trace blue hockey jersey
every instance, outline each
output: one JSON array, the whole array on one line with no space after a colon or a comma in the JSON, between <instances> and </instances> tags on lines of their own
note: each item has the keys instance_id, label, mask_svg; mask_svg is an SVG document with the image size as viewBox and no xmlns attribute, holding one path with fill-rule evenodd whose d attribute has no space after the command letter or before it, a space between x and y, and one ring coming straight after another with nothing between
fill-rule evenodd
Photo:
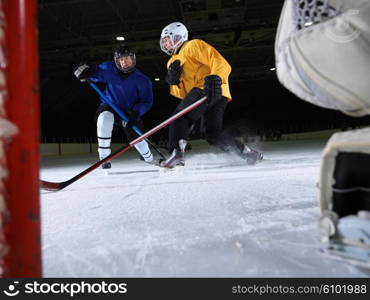
<instances>
[{"instance_id":1,"label":"blue hockey jersey","mask_svg":"<svg viewBox=\"0 0 370 300\"><path fill-rule=\"evenodd\" d=\"M99 65L98 64L96 71L89 77L92 81L104 83L106 84L106 88L104 94L109 98L112 103L124 112L133 111L137 111L141 117L152 107L153 101L153 97L152 84L149 78L137 69L135 68L128 76L124 78L120 76L119 71L116 67L113 62L105 62Z\"/></svg>"}]
</instances>

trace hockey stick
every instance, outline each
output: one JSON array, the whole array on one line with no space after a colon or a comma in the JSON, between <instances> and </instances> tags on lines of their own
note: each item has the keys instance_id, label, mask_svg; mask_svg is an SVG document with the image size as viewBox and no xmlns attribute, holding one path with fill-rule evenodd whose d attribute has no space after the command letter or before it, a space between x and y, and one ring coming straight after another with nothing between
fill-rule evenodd
<instances>
[{"instance_id":1,"label":"hockey stick","mask_svg":"<svg viewBox=\"0 0 370 300\"><path fill-rule=\"evenodd\" d=\"M67 181L61 182L51 182L40 180L40 185L41 189L52 191L58 191L63 189L86 175L106 162L111 160L123 153L127 151L131 148L136 144L155 133L159 130L190 111L197 107L206 101L206 95L196 102L189 106L185 108L160 124L155 127L131 142L127 145L119 149L102 160L99 161Z\"/></svg>"},{"instance_id":2,"label":"hockey stick","mask_svg":"<svg viewBox=\"0 0 370 300\"><path fill-rule=\"evenodd\" d=\"M88 84L94 89L96 90L96 91L100 96L103 102L111 107L124 121L128 122L128 118L119 110L117 106L112 103L101 91L94 83L89 80L87 80ZM166 158L161 152L150 140L146 139L145 140L146 142L150 144L157 153L165 160L166 160ZM136 126L132 126L132 129L140 136L143 134Z\"/></svg>"}]
</instances>

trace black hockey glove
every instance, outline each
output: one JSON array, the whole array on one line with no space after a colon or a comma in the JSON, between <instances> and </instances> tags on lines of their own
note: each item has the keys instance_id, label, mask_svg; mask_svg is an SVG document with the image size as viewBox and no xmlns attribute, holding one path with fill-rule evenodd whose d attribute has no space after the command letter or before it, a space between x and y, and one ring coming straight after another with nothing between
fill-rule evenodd
<instances>
[{"instance_id":1,"label":"black hockey glove","mask_svg":"<svg viewBox=\"0 0 370 300\"><path fill-rule=\"evenodd\" d=\"M95 71L96 68L95 67L91 67L85 63L77 66L73 71L75 76L82 82L86 81Z\"/></svg>"},{"instance_id":2,"label":"black hockey glove","mask_svg":"<svg viewBox=\"0 0 370 300\"><path fill-rule=\"evenodd\" d=\"M176 85L180 83L180 78L182 70L180 60L174 60L176 61L172 62L168 69L167 74L165 79L168 84L171 85Z\"/></svg>"},{"instance_id":3,"label":"black hockey glove","mask_svg":"<svg viewBox=\"0 0 370 300\"><path fill-rule=\"evenodd\" d=\"M207 103L210 104L215 102L221 99L222 95L222 90L221 88L222 82L221 78L217 75L209 75L204 78L204 90L206 94L207 98Z\"/></svg>"},{"instance_id":4,"label":"black hockey glove","mask_svg":"<svg viewBox=\"0 0 370 300\"><path fill-rule=\"evenodd\" d=\"M131 111L127 116L128 120L127 122L123 121L123 126L128 129L133 127L138 125L137 124L139 117L139 113L136 111Z\"/></svg>"}]
</instances>

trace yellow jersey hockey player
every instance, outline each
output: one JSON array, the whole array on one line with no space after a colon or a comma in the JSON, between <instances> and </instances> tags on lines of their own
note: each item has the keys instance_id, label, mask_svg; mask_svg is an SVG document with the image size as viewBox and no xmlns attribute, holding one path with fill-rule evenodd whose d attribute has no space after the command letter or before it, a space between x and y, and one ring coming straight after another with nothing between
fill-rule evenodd
<instances>
[{"instance_id":1,"label":"yellow jersey hockey player","mask_svg":"<svg viewBox=\"0 0 370 300\"><path fill-rule=\"evenodd\" d=\"M171 56L167 64L167 72L166 81L170 86L170 94L181 100L174 113L174 114L205 96L207 97L207 101L184 116L171 123L169 129L169 148L171 155L161 166L166 167L172 167L185 164L184 154L191 126L202 117L204 118L205 137L208 143L228 152L234 152L238 154L250 164L262 159L262 154L241 143L223 130L223 117L228 102L232 99L229 87L228 78L232 68L225 59L214 47L199 39L188 40L188 30L181 22L174 22L165 27L162 31L160 39L160 46L162 51Z\"/></svg>"}]
</instances>

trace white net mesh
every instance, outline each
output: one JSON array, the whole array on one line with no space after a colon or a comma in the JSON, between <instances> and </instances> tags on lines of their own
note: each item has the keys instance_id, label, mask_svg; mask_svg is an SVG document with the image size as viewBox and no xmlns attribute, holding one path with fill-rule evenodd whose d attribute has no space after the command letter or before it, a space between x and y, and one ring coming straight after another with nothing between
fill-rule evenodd
<instances>
[{"instance_id":1,"label":"white net mesh","mask_svg":"<svg viewBox=\"0 0 370 300\"><path fill-rule=\"evenodd\" d=\"M340 12L329 4L329 0L294 0L295 11L296 17L296 28L299 30L319 23L329 19L339 14Z\"/></svg>"}]
</instances>

